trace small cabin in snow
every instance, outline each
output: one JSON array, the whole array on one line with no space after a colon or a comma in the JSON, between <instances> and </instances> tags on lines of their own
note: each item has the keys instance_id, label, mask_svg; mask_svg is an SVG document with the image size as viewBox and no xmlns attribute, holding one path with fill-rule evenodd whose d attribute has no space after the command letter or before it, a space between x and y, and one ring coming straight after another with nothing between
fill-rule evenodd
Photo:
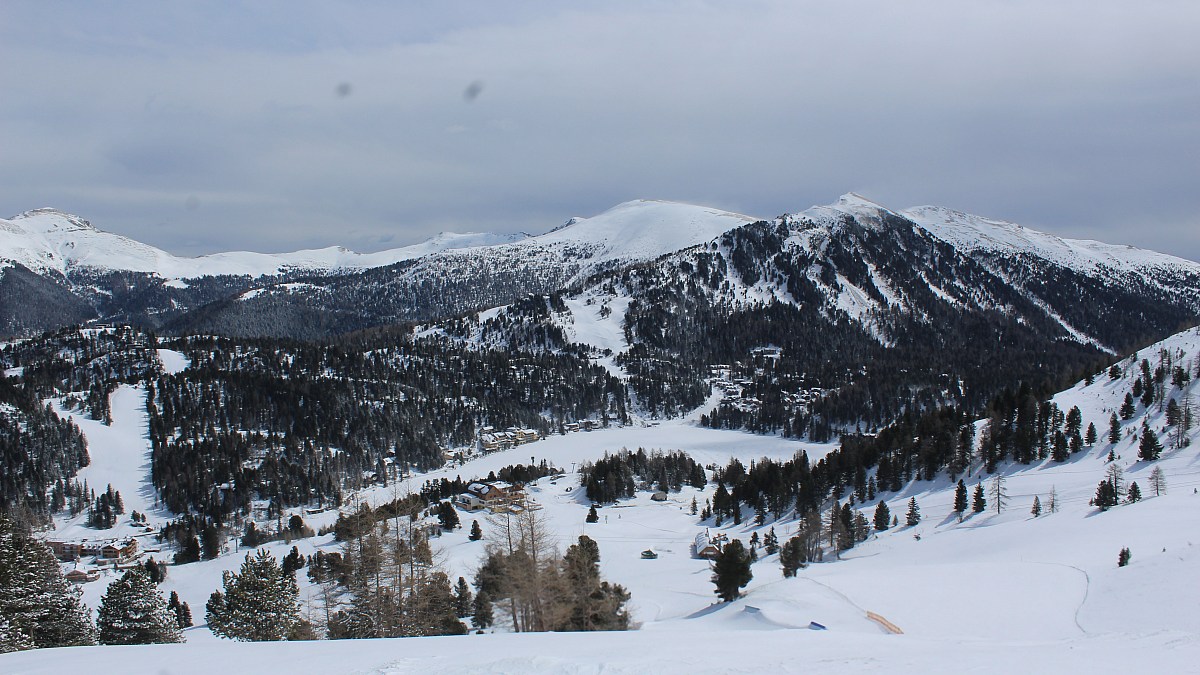
<instances>
[{"instance_id":1,"label":"small cabin in snow","mask_svg":"<svg viewBox=\"0 0 1200 675\"><path fill-rule=\"evenodd\" d=\"M719 542L711 539L706 531L697 534L693 546L694 555L699 558L714 559L720 554Z\"/></svg>"},{"instance_id":2,"label":"small cabin in snow","mask_svg":"<svg viewBox=\"0 0 1200 675\"><path fill-rule=\"evenodd\" d=\"M100 575L98 571L93 570L87 571L80 569L75 569L68 572L64 575L65 580L71 583L80 584L98 580Z\"/></svg>"}]
</instances>

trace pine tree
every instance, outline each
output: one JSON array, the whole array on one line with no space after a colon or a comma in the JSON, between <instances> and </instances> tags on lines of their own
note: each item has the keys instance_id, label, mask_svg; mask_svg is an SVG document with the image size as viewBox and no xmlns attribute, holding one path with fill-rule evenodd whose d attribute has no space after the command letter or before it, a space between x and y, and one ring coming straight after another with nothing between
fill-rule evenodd
<instances>
[{"instance_id":1,"label":"pine tree","mask_svg":"<svg viewBox=\"0 0 1200 675\"><path fill-rule=\"evenodd\" d=\"M779 552L778 538L775 532L775 528L771 527L764 539L764 547L767 555L772 555Z\"/></svg>"},{"instance_id":2,"label":"pine tree","mask_svg":"<svg viewBox=\"0 0 1200 675\"><path fill-rule=\"evenodd\" d=\"M1098 433L1094 423L1089 421L1084 440L1086 445L1090 447L1095 445L1098 439Z\"/></svg>"},{"instance_id":3,"label":"pine tree","mask_svg":"<svg viewBox=\"0 0 1200 675\"><path fill-rule=\"evenodd\" d=\"M796 536L785 541L780 549L780 560L783 576L787 578L795 577L798 570L804 567L807 562L806 555L806 548L802 537Z\"/></svg>"},{"instance_id":4,"label":"pine tree","mask_svg":"<svg viewBox=\"0 0 1200 675\"><path fill-rule=\"evenodd\" d=\"M488 594L486 591L480 590L475 596L473 604L472 621L472 625L477 629L481 630L492 626L494 620L492 603Z\"/></svg>"},{"instance_id":5,"label":"pine tree","mask_svg":"<svg viewBox=\"0 0 1200 675\"><path fill-rule=\"evenodd\" d=\"M1099 483L1093 502L1101 511L1105 511L1118 503L1118 491L1114 485L1108 478Z\"/></svg>"},{"instance_id":6,"label":"pine tree","mask_svg":"<svg viewBox=\"0 0 1200 675\"><path fill-rule=\"evenodd\" d=\"M1057 513L1059 507L1057 497L1056 487L1053 484L1049 495L1048 508L1050 514Z\"/></svg>"},{"instance_id":7,"label":"pine tree","mask_svg":"<svg viewBox=\"0 0 1200 675\"><path fill-rule=\"evenodd\" d=\"M911 497L909 503L908 510L906 514L906 525L911 526L917 525L921 519L919 507L914 497Z\"/></svg>"},{"instance_id":8,"label":"pine tree","mask_svg":"<svg viewBox=\"0 0 1200 675\"><path fill-rule=\"evenodd\" d=\"M1040 516L1042 509L1039 497L1035 495L1035 496L1031 510L1031 513L1035 518Z\"/></svg>"},{"instance_id":9,"label":"pine tree","mask_svg":"<svg viewBox=\"0 0 1200 675\"><path fill-rule=\"evenodd\" d=\"M1118 563L1118 567L1123 567L1128 565L1131 559L1131 553L1129 548L1124 547L1119 551Z\"/></svg>"},{"instance_id":10,"label":"pine tree","mask_svg":"<svg viewBox=\"0 0 1200 675\"><path fill-rule=\"evenodd\" d=\"M30 637L14 626L4 617L0 615L0 654L37 648L35 644Z\"/></svg>"},{"instance_id":11,"label":"pine tree","mask_svg":"<svg viewBox=\"0 0 1200 675\"><path fill-rule=\"evenodd\" d=\"M58 561L48 547L4 517L0 515L0 621L7 622L8 644L15 646L29 643L38 648L95 644L95 635L90 612L79 599L80 591L64 581Z\"/></svg>"},{"instance_id":12,"label":"pine tree","mask_svg":"<svg viewBox=\"0 0 1200 675\"><path fill-rule=\"evenodd\" d=\"M986 510L986 500L984 494L984 490L981 483L977 483L977 486L974 492L972 509L974 513L980 513Z\"/></svg>"},{"instance_id":13,"label":"pine tree","mask_svg":"<svg viewBox=\"0 0 1200 675\"><path fill-rule=\"evenodd\" d=\"M1132 503L1138 502L1141 498L1141 491L1136 481L1135 481L1130 484L1127 494L1127 502Z\"/></svg>"},{"instance_id":14,"label":"pine tree","mask_svg":"<svg viewBox=\"0 0 1200 675\"><path fill-rule=\"evenodd\" d=\"M1162 450L1162 446L1158 439L1156 434L1150 429L1147 423L1143 421L1138 455L1140 459L1147 461L1157 460Z\"/></svg>"},{"instance_id":15,"label":"pine tree","mask_svg":"<svg viewBox=\"0 0 1200 675\"><path fill-rule=\"evenodd\" d=\"M888 529L891 518L890 510L884 501L880 501L878 504L874 514L874 526L877 531L883 531Z\"/></svg>"},{"instance_id":16,"label":"pine tree","mask_svg":"<svg viewBox=\"0 0 1200 675\"><path fill-rule=\"evenodd\" d=\"M1117 417L1116 413L1113 413L1110 418L1108 442L1113 445L1117 444L1121 439L1121 424Z\"/></svg>"},{"instance_id":17,"label":"pine tree","mask_svg":"<svg viewBox=\"0 0 1200 675\"><path fill-rule=\"evenodd\" d=\"M298 590L295 578L285 573L272 555L263 548L254 555L247 554L239 573L223 572L223 592L218 590L211 595L206 608L206 619L212 632L226 638L245 641L273 641L284 640L299 619Z\"/></svg>"},{"instance_id":18,"label":"pine tree","mask_svg":"<svg viewBox=\"0 0 1200 675\"><path fill-rule=\"evenodd\" d=\"M467 582L464 577L460 576L455 586L454 593L454 602L456 615L460 618L464 618L471 615L474 602L474 597Z\"/></svg>"},{"instance_id":19,"label":"pine tree","mask_svg":"<svg viewBox=\"0 0 1200 675\"><path fill-rule=\"evenodd\" d=\"M595 504L591 505L591 506L585 519L585 522L590 523L597 523L599 519Z\"/></svg>"},{"instance_id":20,"label":"pine tree","mask_svg":"<svg viewBox=\"0 0 1200 675\"><path fill-rule=\"evenodd\" d=\"M186 602L181 601L176 591L172 591L167 606L174 614L177 625L181 630L192 626L193 624L190 608Z\"/></svg>"},{"instance_id":21,"label":"pine tree","mask_svg":"<svg viewBox=\"0 0 1200 675\"><path fill-rule=\"evenodd\" d=\"M1173 427L1179 424L1181 417L1181 409L1176 399L1175 398L1171 398L1167 405L1165 417L1167 425Z\"/></svg>"},{"instance_id":22,"label":"pine tree","mask_svg":"<svg viewBox=\"0 0 1200 675\"><path fill-rule=\"evenodd\" d=\"M437 512L440 525L443 530L448 532L453 530L460 526L460 520L455 507L448 501L444 501L438 503Z\"/></svg>"},{"instance_id":23,"label":"pine tree","mask_svg":"<svg viewBox=\"0 0 1200 675\"><path fill-rule=\"evenodd\" d=\"M726 544L712 565L712 581L716 587L715 592L722 601L730 602L740 597L740 589L746 586L752 578L751 563L748 553L740 540L735 539Z\"/></svg>"},{"instance_id":24,"label":"pine tree","mask_svg":"<svg viewBox=\"0 0 1200 675\"><path fill-rule=\"evenodd\" d=\"M298 552L298 547L293 546L288 554L284 558L281 565L284 573L294 576L296 572L304 567L306 563L305 558Z\"/></svg>"},{"instance_id":25,"label":"pine tree","mask_svg":"<svg viewBox=\"0 0 1200 675\"><path fill-rule=\"evenodd\" d=\"M694 516L698 514L698 504L697 500L695 496L693 496L690 506L690 514Z\"/></svg>"},{"instance_id":26,"label":"pine tree","mask_svg":"<svg viewBox=\"0 0 1200 675\"><path fill-rule=\"evenodd\" d=\"M167 607L167 602L157 590L156 585L141 567L128 570L121 579L110 584L100 604L97 621L98 639L101 644L140 644L177 643L183 641L175 612Z\"/></svg>"},{"instance_id":27,"label":"pine tree","mask_svg":"<svg viewBox=\"0 0 1200 675\"><path fill-rule=\"evenodd\" d=\"M1127 393L1123 403L1119 410L1121 419L1127 420L1131 419L1136 411L1133 395L1129 393Z\"/></svg>"},{"instance_id":28,"label":"pine tree","mask_svg":"<svg viewBox=\"0 0 1200 675\"><path fill-rule=\"evenodd\" d=\"M176 609L177 622L181 629L193 626L194 625L191 611L187 602L182 602Z\"/></svg>"},{"instance_id":29,"label":"pine tree","mask_svg":"<svg viewBox=\"0 0 1200 675\"><path fill-rule=\"evenodd\" d=\"M563 558L563 572L567 587L567 619L561 627L570 630L627 630L630 618L625 605L631 595L621 586L601 580L599 568L600 558L599 545L587 535L579 537L577 543L569 547Z\"/></svg>"},{"instance_id":30,"label":"pine tree","mask_svg":"<svg viewBox=\"0 0 1200 675\"><path fill-rule=\"evenodd\" d=\"M962 479L959 479L956 487L954 501L953 511L961 516L966 510L968 505L967 490L965 485Z\"/></svg>"},{"instance_id":31,"label":"pine tree","mask_svg":"<svg viewBox=\"0 0 1200 675\"><path fill-rule=\"evenodd\" d=\"M471 528L469 535L469 540L474 541L478 541L483 538L483 534L481 528L477 520L473 520Z\"/></svg>"}]
</instances>

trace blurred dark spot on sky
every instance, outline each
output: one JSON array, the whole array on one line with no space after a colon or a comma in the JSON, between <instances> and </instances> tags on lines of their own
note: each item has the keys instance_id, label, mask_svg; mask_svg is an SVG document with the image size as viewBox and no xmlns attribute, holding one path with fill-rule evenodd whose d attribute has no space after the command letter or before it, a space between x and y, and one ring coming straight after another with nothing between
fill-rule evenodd
<instances>
[{"instance_id":1,"label":"blurred dark spot on sky","mask_svg":"<svg viewBox=\"0 0 1200 675\"><path fill-rule=\"evenodd\" d=\"M472 102L481 94L484 84L482 80L475 80L467 86L463 93L463 97L466 102Z\"/></svg>"},{"instance_id":2,"label":"blurred dark spot on sky","mask_svg":"<svg viewBox=\"0 0 1200 675\"><path fill-rule=\"evenodd\" d=\"M338 84L336 88L336 92L337 96L343 98L348 97L352 93L353 89L352 85L347 82L343 82Z\"/></svg>"}]
</instances>

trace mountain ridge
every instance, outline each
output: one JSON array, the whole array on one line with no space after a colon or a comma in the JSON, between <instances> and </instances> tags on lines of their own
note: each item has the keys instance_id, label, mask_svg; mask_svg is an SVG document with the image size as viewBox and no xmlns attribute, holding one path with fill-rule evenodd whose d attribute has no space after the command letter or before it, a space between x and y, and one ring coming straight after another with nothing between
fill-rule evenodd
<instances>
[{"instance_id":1,"label":"mountain ridge","mask_svg":"<svg viewBox=\"0 0 1200 675\"><path fill-rule=\"evenodd\" d=\"M442 234L420 244L361 255L336 246L277 255L235 251L184 259L123 236L103 232L84 219L50 209L37 209L0 223L0 273L21 276L22 287L37 286L39 299L75 295L70 311L55 311L62 303L33 307L0 298L0 327L9 334L26 334L76 323L83 317L177 333L201 331L244 336L277 336L310 339L395 323L438 321L587 283L590 277L653 261L704 245L711 248L730 233L761 229L770 245L745 248L736 257L752 297L798 298L797 280L776 269L775 282L760 286L752 268L772 268L776 245L803 257L815 283L838 296L836 305L859 316L900 305L921 286L955 302L973 304L981 296L955 279L935 279L950 259L969 258L1038 305L1059 287L1132 288L1188 305L1187 293L1200 290L1200 263L1140 249L1062 238L1013 224L936 207L892 210L853 192L834 202L769 220L702 206L646 199L624 202L590 218L575 217L541 235ZM915 246L926 252L906 262L919 274L893 272L891 281L852 260L905 256L903 246ZM1057 310L1057 320L1081 335L1096 338ZM827 255L841 256L838 273ZM821 268L833 275L822 281Z\"/></svg>"}]
</instances>

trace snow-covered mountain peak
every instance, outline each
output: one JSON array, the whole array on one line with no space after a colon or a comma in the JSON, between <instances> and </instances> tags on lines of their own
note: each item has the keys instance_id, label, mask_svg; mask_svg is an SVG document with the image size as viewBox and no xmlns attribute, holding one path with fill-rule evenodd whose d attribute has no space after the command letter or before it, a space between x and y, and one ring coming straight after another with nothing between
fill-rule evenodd
<instances>
[{"instance_id":1,"label":"snow-covered mountain peak","mask_svg":"<svg viewBox=\"0 0 1200 675\"><path fill-rule=\"evenodd\" d=\"M760 219L753 217L712 208L668 201L635 200L622 203L598 215L588 218L572 218L564 225L531 240L545 244L571 245L595 252L588 260L592 265L619 260L647 260L710 241L726 231Z\"/></svg>"},{"instance_id":2,"label":"snow-covered mountain peak","mask_svg":"<svg viewBox=\"0 0 1200 675\"><path fill-rule=\"evenodd\" d=\"M12 221L18 221L23 230L30 231L98 231L89 221L78 216L48 207L44 207L27 211L12 218Z\"/></svg>"},{"instance_id":3,"label":"snow-covered mountain peak","mask_svg":"<svg viewBox=\"0 0 1200 675\"><path fill-rule=\"evenodd\" d=\"M855 211L863 209L872 210L889 210L883 205L855 192L849 192L840 196L833 206L849 211Z\"/></svg>"},{"instance_id":4,"label":"snow-covered mountain peak","mask_svg":"<svg viewBox=\"0 0 1200 675\"><path fill-rule=\"evenodd\" d=\"M796 216L784 216L783 221L790 224L815 225L834 231L838 230L851 219L861 226L874 229L884 228L884 215L895 216L895 212L880 204L854 192L849 192L838 198L834 203L826 205L814 205Z\"/></svg>"}]
</instances>

